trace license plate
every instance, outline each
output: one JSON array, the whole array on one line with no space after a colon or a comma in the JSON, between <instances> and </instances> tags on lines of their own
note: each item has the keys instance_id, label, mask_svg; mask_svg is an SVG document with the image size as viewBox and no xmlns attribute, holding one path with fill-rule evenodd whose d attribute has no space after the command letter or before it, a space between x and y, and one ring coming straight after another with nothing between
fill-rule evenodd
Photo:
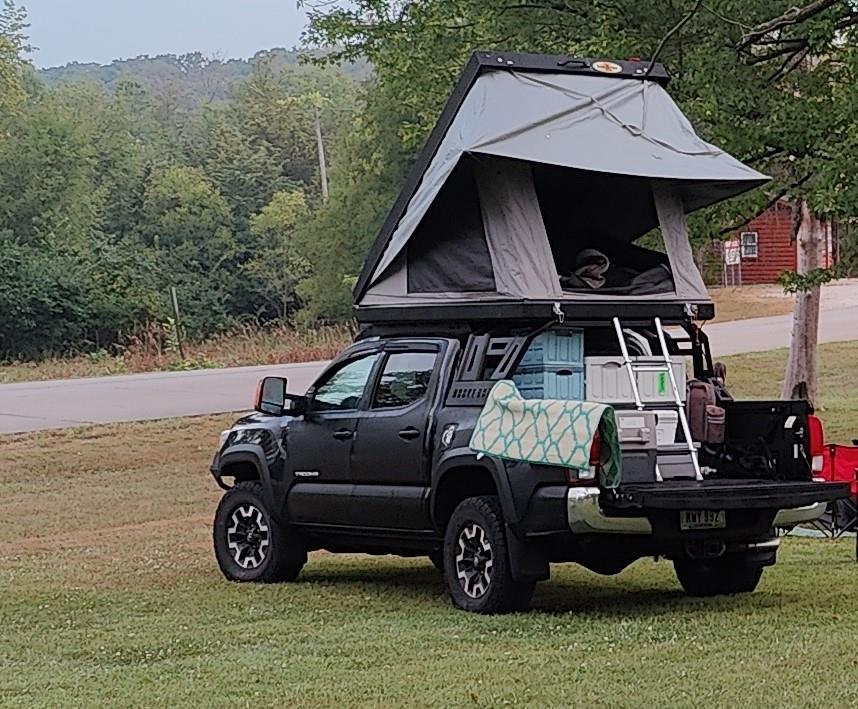
<instances>
[{"instance_id":1,"label":"license plate","mask_svg":"<svg viewBox=\"0 0 858 709\"><path fill-rule=\"evenodd\" d=\"M686 531L690 530L711 529L718 529L726 527L726 518L725 511L699 510L692 510L690 511L680 511L680 529Z\"/></svg>"}]
</instances>

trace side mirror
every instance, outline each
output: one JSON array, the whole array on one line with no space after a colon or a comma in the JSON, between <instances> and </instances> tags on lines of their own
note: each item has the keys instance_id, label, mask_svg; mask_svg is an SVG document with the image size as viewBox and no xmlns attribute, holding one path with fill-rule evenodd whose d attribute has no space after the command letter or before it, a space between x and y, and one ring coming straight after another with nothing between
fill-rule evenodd
<instances>
[{"instance_id":1,"label":"side mirror","mask_svg":"<svg viewBox=\"0 0 858 709\"><path fill-rule=\"evenodd\" d=\"M254 402L254 410L264 413L278 416L285 415L298 416L306 412L306 397L298 395L291 395L287 393L287 379L278 377L267 377L259 381Z\"/></svg>"}]
</instances>

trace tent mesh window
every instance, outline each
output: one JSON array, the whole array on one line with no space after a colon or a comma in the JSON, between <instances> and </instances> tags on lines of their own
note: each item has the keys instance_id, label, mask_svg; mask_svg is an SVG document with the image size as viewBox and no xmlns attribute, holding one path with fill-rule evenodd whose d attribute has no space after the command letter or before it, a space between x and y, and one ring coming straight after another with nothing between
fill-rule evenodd
<instances>
[{"instance_id":1,"label":"tent mesh window","mask_svg":"<svg viewBox=\"0 0 858 709\"><path fill-rule=\"evenodd\" d=\"M409 241L407 251L408 292L417 293L491 292L495 290L495 282L481 216L476 184L470 159L465 157L459 163Z\"/></svg>"}]
</instances>

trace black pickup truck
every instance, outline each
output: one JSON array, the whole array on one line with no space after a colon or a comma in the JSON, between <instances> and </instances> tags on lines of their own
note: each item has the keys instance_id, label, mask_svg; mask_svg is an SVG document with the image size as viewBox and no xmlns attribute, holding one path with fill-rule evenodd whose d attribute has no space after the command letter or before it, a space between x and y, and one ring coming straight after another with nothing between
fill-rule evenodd
<instances>
[{"instance_id":1,"label":"black pickup truck","mask_svg":"<svg viewBox=\"0 0 858 709\"><path fill-rule=\"evenodd\" d=\"M652 460L611 490L587 472L478 455L469 446L473 429L492 384L512 376L535 335L534 330L454 331L421 335L369 328L327 368L304 395L287 394L284 379L268 378L260 382L255 411L224 432L210 471L225 493L215 515L213 539L218 564L227 578L238 581L274 582L295 580L312 550L427 556L443 574L456 607L486 614L527 608L536 582L549 578L549 563L576 562L600 574L615 574L643 556L671 559L682 587L692 596L753 592L765 566L774 564L779 542L777 530L817 518L828 501L847 495L847 486L813 482L809 404L799 401L735 402L714 372L705 337L692 323L684 324L689 337L669 339L669 348L693 361L693 381L716 381L720 406L726 411L726 435L719 446L698 446L703 480L690 466L664 480ZM641 322L644 337L653 335Z\"/></svg>"}]
</instances>

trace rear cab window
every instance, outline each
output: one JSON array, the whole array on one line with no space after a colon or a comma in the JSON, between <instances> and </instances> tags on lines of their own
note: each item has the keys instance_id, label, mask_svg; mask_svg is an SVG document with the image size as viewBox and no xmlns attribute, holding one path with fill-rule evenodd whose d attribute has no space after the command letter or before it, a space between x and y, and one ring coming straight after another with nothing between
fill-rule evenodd
<instances>
[{"instance_id":1,"label":"rear cab window","mask_svg":"<svg viewBox=\"0 0 858 709\"><path fill-rule=\"evenodd\" d=\"M414 351L412 352L396 352L388 354L373 396L371 408L378 409L405 407L422 399L426 396L439 354L434 351Z\"/></svg>"}]
</instances>

